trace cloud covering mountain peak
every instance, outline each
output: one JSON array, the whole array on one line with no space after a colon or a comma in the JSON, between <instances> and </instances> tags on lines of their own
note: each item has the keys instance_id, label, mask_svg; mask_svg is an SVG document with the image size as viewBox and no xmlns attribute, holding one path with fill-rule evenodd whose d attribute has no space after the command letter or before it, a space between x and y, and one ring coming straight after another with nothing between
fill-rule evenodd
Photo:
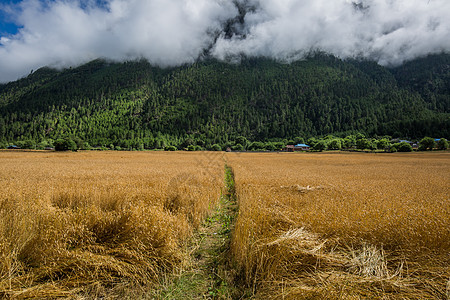
<instances>
[{"instance_id":1,"label":"cloud covering mountain peak","mask_svg":"<svg viewBox=\"0 0 450 300\"><path fill-rule=\"evenodd\" d=\"M18 33L0 36L0 81L14 80L41 66L65 67L80 64L99 57L120 61L141 58L162 66L170 66L193 62L206 53L220 59L232 59L241 56L266 56L286 61L302 58L312 51L324 51L342 58L357 57L373 59L384 65L397 64L426 54L450 51L450 0L338 0L332 1L318 0L107 0L100 2L92 0L55 0L51 1L25 0L18 3L0 6L0 10L19 26Z\"/></svg>"}]
</instances>

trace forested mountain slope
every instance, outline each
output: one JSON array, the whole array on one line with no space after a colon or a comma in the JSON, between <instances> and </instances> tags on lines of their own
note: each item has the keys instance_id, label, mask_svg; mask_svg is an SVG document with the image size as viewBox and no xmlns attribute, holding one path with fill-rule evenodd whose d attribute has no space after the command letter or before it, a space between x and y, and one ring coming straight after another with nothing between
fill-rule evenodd
<instances>
[{"instance_id":1,"label":"forested mountain slope","mask_svg":"<svg viewBox=\"0 0 450 300\"><path fill-rule=\"evenodd\" d=\"M96 60L79 67L59 71L43 68L18 81L0 85L0 141L4 143L22 140L42 141L71 136L95 145L130 147L139 144L147 148L156 148L171 144L180 146L187 138L204 147L214 143L225 144L239 136L258 141L288 138L363 132L369 135L389 135L414 138L429 135L441 137L449 137L450 55L435 55L416 60L394 69L388 69L368 61L344 61L328 55L319 54L305 60L284 64L263 58L244 58L239 65L205 59L192 65L163 69L151 66L147 61L118 63Z\"/></svg>"}]
</instances>

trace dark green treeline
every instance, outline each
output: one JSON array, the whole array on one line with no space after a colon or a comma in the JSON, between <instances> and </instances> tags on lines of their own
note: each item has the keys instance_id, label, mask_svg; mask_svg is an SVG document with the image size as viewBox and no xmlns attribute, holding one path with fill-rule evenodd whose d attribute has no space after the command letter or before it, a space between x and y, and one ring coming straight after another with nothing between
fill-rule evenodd
<instances>
[{"instance_id":1,"label":"dark green treeline","mask_svg":"<svg viewBox=\"0 0 450 300\"><path fill-rule=\"evenodd\" d=\"M384 136L419 138L426 136L449 137L450 77L450 55L444 54L425 57L396 68L389 69L367 61L344 61L321 53L304 60L286 64L263 58L243 58L240 64L231 64L207 59L190 65L164 69L152 66L146 61L118 63L96 60L79 67L59 71L46 68L40 69L25 78L0 86L0 141L3 145L20 141L44 145L68 137L86 145L122 148L161 148L171 145L178 147L193 145L210 149L214 144L225 145L244 137L252 141L273 141L298 137L307 138L331 134L343 136L360 132L368 136Z\"/></svg>"}]
</instances>

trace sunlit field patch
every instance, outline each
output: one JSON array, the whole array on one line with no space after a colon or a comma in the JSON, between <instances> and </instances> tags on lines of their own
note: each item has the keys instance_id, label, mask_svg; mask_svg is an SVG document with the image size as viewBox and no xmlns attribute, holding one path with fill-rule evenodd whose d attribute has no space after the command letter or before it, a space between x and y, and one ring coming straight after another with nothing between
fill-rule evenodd
<instances>
[{"instance_id":1,"label":"sunlit field patch","mask_svg":"<svg viewBox=\"0 0 450 300\"><path fill-rule=\"evenodd\" d=\"M183 245L218 201L223 187L224 162L219 154L197 153L128 152L89 152L67 153L41 152L4 152L0 153L0 297L39 298L81 295L92 297L104 297L112 294L120 295L121 291L133 286L143 286L155 282L164 274L182 265L187 260Z\"/></svg>"},{"instance_id":2,"label":"sunlit field patch","mask_svg":"<svg viewBox=\"0 0 450 300\"><path fill-rule=\"evenodd\" d=\"M85 152L71 153L2 151L0 157L0 297L26 298L83 297L123 297L134 298L146 295L171 273L181 270L193 260L186 245L217 204L224 187L224 164L233 169L239 212L232 236L230 263L237 290L245 290L245 295L258 298L315 299L359 299L363 298L410 299L447 298L450 257L449 152L394 154L336 153L298 153L136 152Z\"/></svg>"},{"instance_id":3,"label":"sunlit field patch","mask_svg":"<svg viewBox=\"0 0 450 300\"><path fill-rule=\"evenodd\" d=\"M262 298L284 297L293 299L312 298L324 299L395 298L446 298L446 290L450 275L450 204L449 198L450 156L448 152L435 153L383 154L332 153L274 154L228 154L227 158L235 173L236 189L240 209L232 244L232 250L245 282Z\"/></svg>"}]
</instances>

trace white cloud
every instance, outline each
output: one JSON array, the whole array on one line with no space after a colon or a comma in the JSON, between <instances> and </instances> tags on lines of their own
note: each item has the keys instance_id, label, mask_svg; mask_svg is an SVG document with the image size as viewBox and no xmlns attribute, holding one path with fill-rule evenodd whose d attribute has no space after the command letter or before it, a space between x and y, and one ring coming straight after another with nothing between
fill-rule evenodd
<instances>
[{"instance_id":1,"label":"white cloud","mask_svg":"<svg viewBox=\"0 0 450 300\"><path fill-rule=\"evenodd\" d=\"M153 63L165 66L192 62L201 54L204 48L212 44L216 33L221 33L225 21L236 16L239 12L231 0L107 0L102 7L95 6L95 0L56 0L52 1L24 0L16 7L4 5L0 8L22 27L16 35L0 37L0 81L14 80L42 66L48 65L58 67L72 66L100 57L120 60L144 57ZM450 50L450 0L444 0L322 0L236 0L242 5L255 8L246 14L241 30L246 35L238 34L230 39L221 34L211 52L215 57L222 58L241 54L269 56L284 60L299 58L311 50L323 50L343 58L361 56L374 59L383 64L397 64L421 55Z\"/></svg>"},{"instance_id":2,"label":"white cloud","mask_svg":"<svg viewBox=\"0 0 450 300\"><path fill-rule=\"evenodd\" d=\"M145 57L151 62L165 66L191 62L213 41L213 37L206 32L220 30L222 23L236 14L236 9L230 1L210 0L111 0L104 9L92 5L82 8L79 1L58 1L44 3L38 0L23 0L15 12L17 22L23 27L17 35L2 39L0 49L0 81L14 80L34 69L46 65L61 67L79 64L100 57L104 57L118 60Z\"/></svg>"},{"instance_id":3,"label":"white cloud","mask_svg":"<svg viewBox=\"0 0 450 300\"><path fill-rule=\"evenodd\" d=\"M450 50L450 0L372 0L359 1L337 0L287 0L283 1L267 0L251 0L251 4L257 7L256 11L246 15L247 38L219 39L214 48L214 55L223 58L232 54L264 55L286 60L300 57L312 50L322 50L343 58L361 56L374 59L383 64L398 64L406 60L422 55Z\"/></svg>"}]
</instances>

